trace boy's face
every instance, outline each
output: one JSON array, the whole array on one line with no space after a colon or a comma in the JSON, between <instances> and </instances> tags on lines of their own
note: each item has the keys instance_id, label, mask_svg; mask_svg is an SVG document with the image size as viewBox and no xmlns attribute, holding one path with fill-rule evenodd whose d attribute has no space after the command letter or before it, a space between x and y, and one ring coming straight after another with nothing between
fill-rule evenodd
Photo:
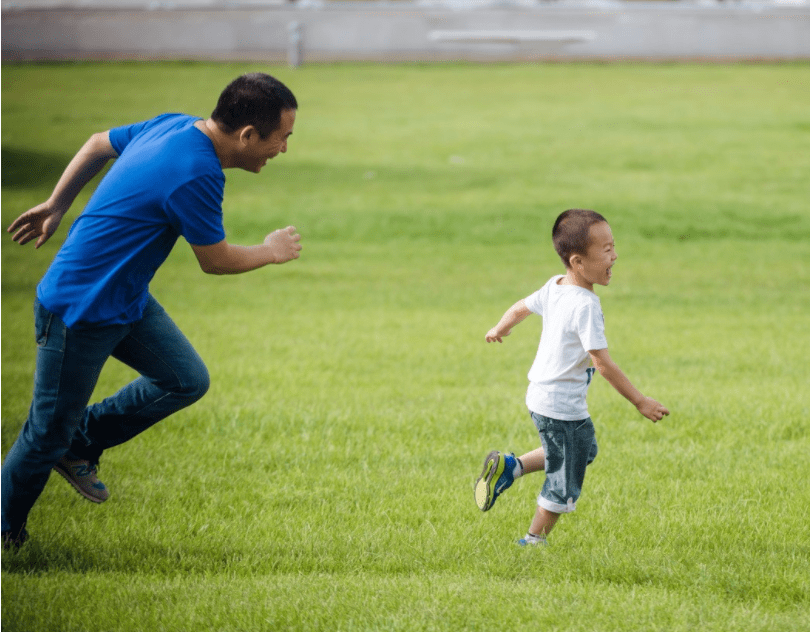
<instances>
[{"instance_id":1,"label":"boy's face","mask_svg":"<svg viewBox=\"0 0 810 632\"><path fill-rule=\"evenodd\" d=\"M607 286L611 280L612 272L612 267L617 258L613 235L608 223L601 222L591 226L589 233L589 245L585 256L578 255L579 260L576 264L576 271L586 283L592 287L595 284Z\"/></svg>"}]
</instances>

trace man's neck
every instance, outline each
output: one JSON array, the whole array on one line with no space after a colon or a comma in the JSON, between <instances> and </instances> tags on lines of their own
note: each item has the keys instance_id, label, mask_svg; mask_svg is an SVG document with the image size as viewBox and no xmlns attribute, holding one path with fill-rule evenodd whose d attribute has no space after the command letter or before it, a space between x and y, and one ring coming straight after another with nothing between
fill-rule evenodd
<instances>
[{"instance_id":1,"label":"man's neck","mask_svg":"<svg viewBox=\"0 0 810 632\"><path fill-rule=\"evenodd\" d=\"M223 169L232 167L232 152L231 148L230 137L220 128L216 122L210 119L200 120L195 123L195 127L205 134L212 142L215 151Z\"/></svg>"}]
</instances>

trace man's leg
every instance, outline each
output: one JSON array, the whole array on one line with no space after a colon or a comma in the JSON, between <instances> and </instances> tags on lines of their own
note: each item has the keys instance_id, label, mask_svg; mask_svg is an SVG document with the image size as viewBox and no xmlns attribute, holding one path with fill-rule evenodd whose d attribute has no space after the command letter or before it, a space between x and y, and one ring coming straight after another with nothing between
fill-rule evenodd
<instances>
[{"instance_id":1,"label":"man's leg","mask_svg":"<svg viewBox=\"0 0 810 632\"><path fill-rule=\"evenodd\" d=\"M2 528L4 532L21 528L32 506L44 488L52 468L67 452L105 362L127 330L126 326L117 326L83 330L68 329L59 317L49 312L37 302L35 309L36 340L38 345L33 400L28 417L16 441L4 460L2 468Z\"/></svg>"},{"instance_id":2,"label":"man's leg","mask_svg":"<svg viewBox=\"0 0 810 632\"><path fill-rule=\"evenodd\" d=\"M96 462L103 450L124 443L166 417L199 400L207 391L210 383L208 372L202 360L187 339L159 304L150 296L142 319L133 325L131 331L117 346L111 355L139 372L141 376L110 397L88 408L71 447L72 454Z\"/></svg>"}]
</instances>

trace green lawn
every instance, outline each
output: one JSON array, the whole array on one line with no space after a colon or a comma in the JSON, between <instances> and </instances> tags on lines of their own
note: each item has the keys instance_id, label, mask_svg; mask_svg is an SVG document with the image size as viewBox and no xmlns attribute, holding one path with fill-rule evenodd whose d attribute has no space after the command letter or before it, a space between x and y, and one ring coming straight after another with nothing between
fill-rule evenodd
<instances>
[{"instance_id":1,"label":"green lawn","mask_svg":"<svg viewBox=\"0 0 810 632\"><path fill-rule=\"evenodd\" d=\"M304 237L301 260L236 277L205 277L182 239L152 284L152 289L210 366L213 386L204 400L104 456L100 473L112 496L102 507L85 501L54 476L29 517L30 540L18 553L2 555L2 625L4 631L508 630L717 632L806 630L810 611L810 390L808 384L810 289L810 64L777 65L327 65L269 69L293 89L301 105L289 150L258 175L227 171L225 218L230 241L254 244L275 228L294 223ZM673 414L654 426L598 378L589 398L600 447L575 514L561 518L547 548L524 550L513 543L526 532L543 479L541 474L518 481L486 515L476 509L471 488L486 452L496 447L522 453L539 444L522 400L542 323L531 317L502 345L485 345L484 335L508 306L562 270L549 241L553 218L569 207L594 208L610 219L619 256L610 288L599 288L612 356L641 390L666 404ZM222 87L237 74L262 68L253 64L124 63L2 66L2 225L46 198L68 160L91 133L171 110L208 116ZM2 452L9 450L29 409L35 351L31 309L36 283L56 252L57 238L39 250L18 245L2 240ZM110 395L133 374L113 361L102 374L96 397Z\"/></svg>"}]
</instances>

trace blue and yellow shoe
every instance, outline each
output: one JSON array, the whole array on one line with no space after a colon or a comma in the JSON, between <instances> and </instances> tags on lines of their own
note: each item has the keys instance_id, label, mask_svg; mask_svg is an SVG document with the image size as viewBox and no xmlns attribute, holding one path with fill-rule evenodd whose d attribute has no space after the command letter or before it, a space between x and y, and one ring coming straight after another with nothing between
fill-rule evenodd
<instances>
[{"instance_id":1,"label":"blue and yellow shoe","mask_svg":"<svg viewBox=\"0 0 810 632\"><path fill-rule=\"evenodd\" d=\"M489 453L485 460L482 472L475 484L475 498L478 508L482 511L487 511L493 506L498 496L511 486L514 480L513 473L517 460L513 453L503 454L496 450Z\"/></svg>"}]
</instances>

